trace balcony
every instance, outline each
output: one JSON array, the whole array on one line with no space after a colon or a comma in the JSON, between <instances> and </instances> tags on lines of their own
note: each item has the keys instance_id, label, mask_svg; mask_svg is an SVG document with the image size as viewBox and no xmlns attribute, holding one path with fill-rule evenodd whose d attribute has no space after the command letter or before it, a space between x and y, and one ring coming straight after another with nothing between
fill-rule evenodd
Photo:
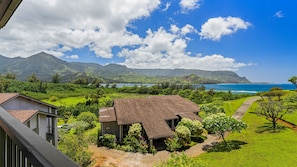
<instances>
[{"instance_id":1,"label":"balcony","mask_svg":"<svg viewBox=\"0 0 297 167\"><path fill-rule=\"evenodd\" d=\"M0 166L7 167L13 166L28 167L63 167L61 166L69 167L69 166L73 167L78 166L77 164L41 137L35 133L0 107Z\"/></svg>"}]
</instances>

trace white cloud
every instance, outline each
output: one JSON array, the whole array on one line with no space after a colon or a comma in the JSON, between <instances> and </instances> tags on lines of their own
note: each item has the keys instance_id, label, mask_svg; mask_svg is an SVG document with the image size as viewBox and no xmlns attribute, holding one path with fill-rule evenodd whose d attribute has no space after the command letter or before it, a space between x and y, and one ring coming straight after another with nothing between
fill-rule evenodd
<instances>
[{"instance_id":1,"label":"white cloud","mask_svg":"<svg viewBox=\"0 0 297 167\"><path fill-rule=\"evenodd\" d=\"M66 58L73 59L79 59L79 56L77 55L69 55L71 56L66 56Z\"/></svg>"},{"instance_id":2,"label":"white cloud","mask_svg":"<svg viewBox=\"0 0 297 167\"><path fill-rule=\"evenodd\" d=\"M152 11L157 10L161 0L124 0L120 1L114 0L91 0L83 1L65 0L61 1L55 0L27 0L22 2L18 9L13 16L8 24L1 30L0 37L0 50L2 55L10 57L14 57L18 56L25 57L29 56L41 51L46 51L52 53L57 56L61 56L65 50L59 49L61 45L70 50L74 48L82 48L87 46L99 56L107 58L112 57L111 51L113 46L117 46L121 47L131 45L139 44L141 40L137 34L133 34L127 31L127 25L132 21L145 17L149 17Z\"/></svg>"},{"instance_id":3,"label":"white cloud","mask_svg":"<svg viewBox=\"0 0 297 167\"><path fill-rule=\"evenodd\" d=\"M237 30L242 29L246 29L251 25L250 23L245 21L240 18L236 17L232 17L230 16L228 17L223 17L211 18L201 26L201 30L200 30L199 34L201 37L201 39L209 39L214 41L218 41L220 40L222 36L233 34L237 32Z\"/></svg>"},{"instance_id":4,"label":"white cloud","mask_svg":"<svg viewBox=\"0 0 297 167\"><path fill-rule=\"evenodd\" d=\"M179 4L180 5L182 9L182 13L185 13L190 10L193 10L200 7L200 5L201 1L199 0L181 0Z\"/></svg>"},{"instance_id":5,"label":"white cloud","mask_svg":"<svg viewBox=\"0 0 297 167\"><path fill-rule=\"evenodd\" d=\"M147 30L146 34L142 37L127 30L127 27L133 26L133 21L147 17L155 10L160 9L160 0L123 0L119 1L115 0L89 0L85 1L71 0L27 0L22 2L8 24L0 31L0 54L9 57L17 57L15 56L27 57L42 51L52 54L58 57L66 57L64 53L75 49L86 48L93 52L98 56L105 58L113 58L112 50L114 46L120 48L119 56L126 58L123 64L129 67L138 68L179 68L211 70L235 70L248 64L238 63L233 59L218 54L201 56L193 56L187 49L190 39L187 35L199 33L194 26L187 24L178 28L179 23L173 23L168 31L161 27L155 31L151 29ZM244 25L248 26L245 21L242 26L235 18L231 18L231 21L223 17L223 27L233 33ZM196 0L188 1L182 0L180 4L184 10L192 10L199 7L200 1ZM204 30L200 32L201 38L212 39L210 35L204 35L207 29L201 29ZM75 54L66 58L79 59L84 58ZM214 30L220 34L219 38L223 35L229 34ZM167 10L171 4L167 2L165 8Z\"/></svg>"},{"instance_id":6,"label":"white cloud","mask_svg":"<svg viewBox=\"0 0 297 167\"><path fill-rule=\"evenodd\" d=\"M126 48L122 50L119 54L120 57L125 57L125 62L122 64L132 68L141 68L150 69L154 68L169 69L181 68L188 69L215 70L236 70L241 67L249 65L244 63L237 63L234 59L230 58L224 57L218 54L202 56L202 55L193 56L186 52L188 38L182 33L190 31L180 31L184 29L188 30L191 25L185 25L184 27L180 28L175 25L171 25L171 31L169 32L161 27L156 31L148 30L146 36L143 40L143 44L139 47L135 48Z\"/></svg>"},{"instance_id":7,"label":"white cloud","mask_svg":"<svg viewBox=\"0 0 297 167\"><path fill-rule=\"evenodd\" d=\"M284 16L283 12L280 10L281 11L277 11L274 15L274 17L281 18L285 17Z\"/></svg>"},{"instance_id":8,"label":"white cloud","mask_svg":"<svg viewBox=\"0 0 297 167\"><path fill-rule=\"evenodd\" d=\"M165 7L166 8L162 9L163 12L167 11L171 5L171 3L170 2L166 2Z\"/></svg>"}]
</instances>

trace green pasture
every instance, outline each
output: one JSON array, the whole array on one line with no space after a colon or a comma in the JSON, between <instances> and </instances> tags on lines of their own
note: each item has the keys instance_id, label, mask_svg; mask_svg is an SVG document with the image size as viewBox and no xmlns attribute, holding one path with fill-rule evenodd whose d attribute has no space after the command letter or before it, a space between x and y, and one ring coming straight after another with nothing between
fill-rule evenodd
<instances>
[{"instance_id":1,"label":"green pasture","mask_svg":"<svg viewBox=\"0 0 297 167\"><path fill-rule=\"evenodd\" d=\"M229 135L226 139L229 141L241 142L240 149L235 149L229 152L217 152L205 153L194 159L204 161L208 166L221 167L236 167L234 166L243 167L287 167L296 166L297 162L296 156L297 144L297 132L285 127L279 125L281 130L275 133L272 133L270 128L271 124L263 117L261 117L249 111L254 111L256 105L255 103L244 116L243 121L248 124L248 128L241 133L233 133Z\"/></svg>"}]
</instances>

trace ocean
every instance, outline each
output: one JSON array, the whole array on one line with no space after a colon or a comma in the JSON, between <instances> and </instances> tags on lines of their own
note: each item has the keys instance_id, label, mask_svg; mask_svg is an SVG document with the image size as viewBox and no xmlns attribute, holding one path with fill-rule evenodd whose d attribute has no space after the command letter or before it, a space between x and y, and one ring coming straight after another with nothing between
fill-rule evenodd
<instances>
[{"instance_id":1,"label":"ocean","mask_svg":"<svg viewBox=\"0 0 297 167\"><path fill-rule=\"evenodd\" d=\"M216 91L221 91L226 92L230 90L233 93L247 93L254 94L258 92L260 92L269 91L271 88L276 87L281 88L284 90L294 90L297 88L292 84L258 84L250 83L248 84L207 84L203 85L205 86L207 90L212 89L213 89Z\"/></svg>"},{"instance_id":2,"label":"ocean","mask_svg":"<svg viewBox=\"0 0 297 167\"><path fill-rule=\"evenodd\" d=\"M203 84L206 88L207 90L214 89L214 91L217 91L228 92L229 90L233 93L243 93L254 94L260 92L269 91L271 88L276 87L281 88L284 90L294 90L297 88L292 84L272 84L266 83L268 84L253 83L249 83L247 84ZM117 84L117 87L129 86L133 86L138 85L136 86L141 86L141 84L122 83L118 83L120 84ZM149 87L155 84L142 84L143 86L147 86ZM197 85L197 87L201 86L202 85Z\"/></svg>"}]
</instances>

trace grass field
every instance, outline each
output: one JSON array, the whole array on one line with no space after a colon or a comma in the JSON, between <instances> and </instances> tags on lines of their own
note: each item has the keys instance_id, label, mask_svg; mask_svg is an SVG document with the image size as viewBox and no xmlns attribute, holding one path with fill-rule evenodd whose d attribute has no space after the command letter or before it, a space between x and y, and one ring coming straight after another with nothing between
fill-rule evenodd
<instances>
[{"instance_id":1,"label":"grass field","mask_svg":"<svg viewBox=\"0 0 297 167\"><path fill-rule=\"evenodd\" d=\"M271 133L269 128L266 126L268 122L264 117L260 117L255 114L247 112L242 120L248 124L248 128L241 133L236 133L230 134L227 138L228 141L234 140L243 142L247 143L242 145L240 149L229 151L231 152L219 152L205 153L200 156L195 158L200 160L208 164L208 166L221 167L219 166L226 167L281 167L287 167L296 166L297 162L296 154L297 146L297 132L292 130L288 128L285 128L276 133ZM255 108L254 104L251 108Z\"/></svg>"},{"instance_id":2,"label":"grass field","mask_svg":"<svg viewBox=\"0 0 297 167\"><path fill-rule=\"evenodd\" d=\"M244 98L236 100L232 100L224 102L224 107L226 115L231 116L235 113L235 112L243 103L245 101L249 98L251 97L246 97L248 98Z\"/></svg>"},{"instance_id":3,"label":"grass field","mask_svg":"<svg viewBox=\"0 0 297 167\"><path fill-rule=\"evenodd\" d=\"M74 97L68 97L59 99L55 101L50 101L49 99L43 100L44 102L57 106L72 106L77 104L78 103L85 102L86 100L85 96L76 96ZM109 93L111 94L106 94L106 97L109 98L113 99L116 98L130 98L141 97L145 97L149 95L132 94L124 93Z\"/></svg>"}]
</instances>

